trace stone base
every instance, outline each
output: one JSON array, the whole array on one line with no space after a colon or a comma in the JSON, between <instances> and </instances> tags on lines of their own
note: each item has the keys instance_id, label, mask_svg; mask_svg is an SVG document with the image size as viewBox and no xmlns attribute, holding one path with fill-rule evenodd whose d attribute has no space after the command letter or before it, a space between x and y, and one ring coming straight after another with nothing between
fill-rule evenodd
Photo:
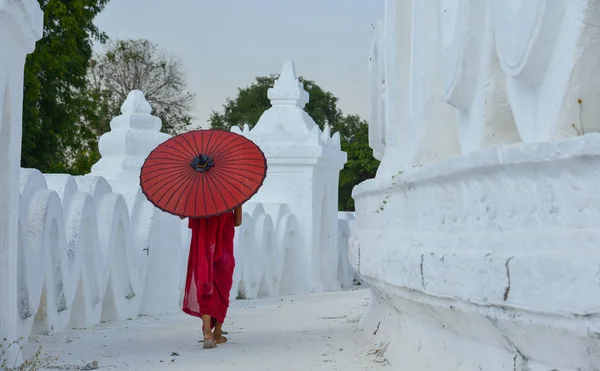
<instances>
[{"instance_id":1,"label":"stone base","mask_svg":"<svg viewBox=\"0 0 600 371\"><path fill-rule=\"evenodd\" d=\"M600 370L600 191L600 134L591 134L554 143L537 144L525 143L487 149L439 163L411 169L390 179L378 178L359 185L354 192L357 208L349 256L353 265L377 293L367 322L369 332L381 321L379 337L390 343L386 355L394 366L406 370L472 370L585 371Z\"/></svg>"},{"instance_id":2,"label":"stone base","mask_svg":"<svg viewBox=\"0 0 600 371\"><path fill-rule=\"evenodd\" d=\"M379 362L391 364L393 370L474 371L600 371L600 336L581 330L594 326L592 318L570 319L493 307L478 306L463 302L432 297L417 292L378 283L373 288L369 311L362 321L362 326L367 336L372 336L379 349Z\"/></svg>"}]
</instances>

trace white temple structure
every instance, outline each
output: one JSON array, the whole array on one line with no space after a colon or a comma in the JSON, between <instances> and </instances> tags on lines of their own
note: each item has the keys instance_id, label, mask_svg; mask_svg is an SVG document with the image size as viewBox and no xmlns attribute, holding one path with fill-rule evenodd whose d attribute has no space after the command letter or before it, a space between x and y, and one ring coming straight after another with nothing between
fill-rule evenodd
<instances>
[{"instance_id":1,"label":"white temple structure","mask_svg":"<svg viewBox=\"0 0 600 371\"><path fill-rule=\"evenodd\" d=\"M65 174L44 174L34 169L19 169L21 151L23 74L25 56L34 50L34 44L42 35L43 15L36 0L0 0L0 338L3 347L21 337L26 339L33 333L53 333L69 328L87 328L105 320L124 320L141 314L153 315L180 311L190 238L187 222L157 209L147 201L139 186L139 172L146 156L169 136L160 132L161 120L151 115L150 106L141 91L132 91L121 107L121 115L111 121L111 131L101 137L99 146L102 157L89 175L75 177ZM265 113L254 130L244 132L264 149L270 169L264 189L244 206L244 220L235 237L236 266L232 296L250 298L336 289L351 282L353 271L348 260L347 245L352 214L337 212L337 193L339 172L347 157L340 149L339 135L322 132L302 109L309 96L296 78L292 62L286 62L281 76L269 93L274 106ZM16 354L4 354L14 359Z\"/></svg>"},{"instance_id":2,"label":"white temple structure","mask_svg":"<svg viewBox=\"0 0 600 371\"><path fill-rule=\"evenodd\" d=\"M43 16L36 0L15 2L10 0L0 0L0 175L0 339L5 338L11 341L17 338L16 322L17 318L18 242L19 196L19 174L22 130L21 120L22 116L23 72L26 55L33 52L35 44L42 36ZM12 358L15 354L7 355Z\"/></svg>"},{"instance_id":3,"label":"white temple structure","mask_svg":"<svg viewBox=\"0 0 600 371\"><path fill-rule=\"evenodd\" d=\"M600 0L557 1L457 0L439 1L385 0L385 19L379 23L369 63L372 85L370 140L375 156L383 160L377 176L355 188L356 218L351 239L351 261L362 277L374 287L374 296L364 325L382 347L394 370L533 370L590 371L600 369L600 190L598 170L600 159Z\"/></svg>"},{"instance_id":4,"label":"white temple structure","mask_svg":"<svg viewBox=\"0 0 600 371\"><path fill-rule=\"evenodd\" d=\"M340 133L331 134L327 126L323 132L303 108L309 102L309 95L298 80L293 62L288 60L284 65L282 71L273 88L269 89L268 94L272 107L265 112L251 131L245 128L243 134L260 146L268 160L268 173L264 184L252 201L260 202L266 206L286 203L290 211L297 217L298 234L286 242L290 252L280 268L286 275L285 286L281 287L280 293L309 292L313 291L338 289L341 283L338 277L339 255L337 246L338 194L339 173L346 161L346 154L340 150ZM349 284L346 278L342 283Z\"/></svg>"}]
</instances>

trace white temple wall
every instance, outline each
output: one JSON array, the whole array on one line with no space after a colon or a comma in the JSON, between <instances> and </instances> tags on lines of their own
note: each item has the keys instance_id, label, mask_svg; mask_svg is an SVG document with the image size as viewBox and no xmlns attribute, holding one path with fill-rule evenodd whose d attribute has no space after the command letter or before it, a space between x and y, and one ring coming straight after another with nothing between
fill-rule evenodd
<instances>
[{"instance_id":1,"label":"white temple wall","mask_svg":"<svg viewBox=\"0 0 600 371\"><path fill-rule=\"evenodd\" d=\"M0 263L0 340L6 338L9 343L17 338L16 310L18 271L18 249L19 181L19 175L22 129L21 121L22 117L23 71L26 55L32 52L36 42L42 37L43 15L36 1L32 0L18 1L0 0L0 67ZM11 349L6 355L11 363L16 356L16 349Z\"/></svg>"},{"instance_id":2,"label":"white temple wall","mask_svg":"<svg viewBox=\"0 0 600 371\"><path fill-rule=\"evenodd\" d=\"M376 178L357 186L353 193L357 207L352 230L350 261L374 290L372 306L364 324L394 369L473 370L600 370L600 332L599 235L600 205L596 199L598 180L600 134L596 133L599 125L600 82L596 80L600 66L600 2L593 0L561 2L544 1L386 0L386 8L384 45L377 44L378 55L386 54L386 91L396 90L385 97L388 127L383 161Z\"/></svg>"}]
</instances>

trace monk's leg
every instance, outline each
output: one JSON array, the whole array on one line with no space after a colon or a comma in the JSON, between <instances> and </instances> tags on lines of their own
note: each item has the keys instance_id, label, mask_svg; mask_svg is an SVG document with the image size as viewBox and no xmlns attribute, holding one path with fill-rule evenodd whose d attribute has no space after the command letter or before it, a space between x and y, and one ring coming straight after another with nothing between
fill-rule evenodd
<instances>
[{"instance_id":1,"label":"monk's leg","mask_svg":"<svg viewBox=\"0 0 600 371\"><path fill-rule=\"evenodd\" d=\"M203 345L204 349L208 349L215 348L216 346L215 338L211 330L211 316L209 315L202 315L203 327L204 344Z\"/></svg>"},{"instance_id":2,"label":"monk's leg","mask_svg":"<svg viewBox=\"0 0 600 371\"><path fill-rule=\"evenodd\" d=\"M228 339L224 336L223 335L222 327L222 323L217 321L215 325L214 333L213 334L216 344L221 344L226 343Z\"/></svg>"}]
</instances>

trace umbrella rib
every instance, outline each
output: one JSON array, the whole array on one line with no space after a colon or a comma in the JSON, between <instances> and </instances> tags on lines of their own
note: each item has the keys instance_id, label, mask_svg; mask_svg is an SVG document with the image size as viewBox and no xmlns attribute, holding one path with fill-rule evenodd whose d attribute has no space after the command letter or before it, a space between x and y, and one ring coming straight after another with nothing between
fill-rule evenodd
<instances>
[{"instance_id":1,"label":"umbrella rib","mask_svg":"<svg viewBox=\"0 0 600 371\"><path fill-rule=\"evenodd\" d=\"M243 178L250 182L254 184L257 183L256 179L251 178L244 175L230 172L227 173L233 174L241 178ZM231 179L236 181L237 182L250 190L253 190L254 188L248 185L242 181L238 179L231 177L230 176Z\"/></svg>"},{"instance_id":2,"label":"umbrella rib","mask_svg":"<svg viewBox=\"0 0 600 371\"><path fill-rule=\"evenodd\" d=\"M155 158L150 156L154 155L167 154L167 155L182 159L183 160L187 160L187 158L181 154L181 150L170 146L166 144L163 144L165 148L167 148L171 149L176 152L174 153L163 151L163 148L159 147L152 151L152 153L147 157L152 159Z\"/></svg>"},{"instance_id":3,"label":"umbrella rib","mask_svg":"<svg viewBox=\"0 0 600 371\"><path fill-rule=\"evenodd\" d=\"M158 202L160 204L162 200L167 194L167 193L171 193L171 192L178 184L178 182L172 182L168 187L166 192L157 200L157 204ZM191 176L194 174L190 174L187 176Z\"/></svg>"},{"instance_id":4,"label":"umbrella rib","mask_svg":"<svg viewBox=\"0 0 600 371\"><path fill-rule=\"evenodd\" d=\"M260 176L266 176L265 172L256 172L249 169L247 169L243 167L230 167L223 166L219 167L221 168L225 171L229 172L232 170L240 170L250 174L252 174Z\"/></svg>"},{"instance_id":5,"label":"umbrella rib","mask_svg":"<svg viewBox=\"0 0 600 371\"><path fill-rule=\"evenodd\" d=\"M207 215L207 211L206 198L205 180L206 182L205 176L201 176L202 180L202 195L204 210L204 215Z\"/></svg>"},{"instance_id":6,"label":"umbrella rib","mask_svg":"<svg viewBox=\"0 0 600 371\"><path fill-rule=\"evenodd\" d=\"M243 195L244 199L243 201L236 203L238 204L234 206L234 208L241 205L248 200L257 193L260 187L260 186L255 188L251 188L246 185L238 180L240 184L244 185L250 189L250 195L243 194L243 192L230 182L228 177L215 173L214 175L217 176L225 182L226 182L234 188L238 190ZM236 200L238 199L229 191L228 187L224 187L232 197L235 201ZM260 185L262 185L264 181L264 177L260 183Z\"/></svg>"},{"instance_id":7,"label":"umbrella rib","mask_svg":"<svg viewBox=\"0 0 600 371\"><path fill-rule=\"evenodd\" d=\"M256 175L264 177L266 176L266 172L264 172L258 173L247 169L237 168L227 168L223 169L220 169L227 173L231 174L240 175L246 175L250 176L252 175Z\"/></svg>"},{"instance_id":8,"label":"umbrella rib","mask_svg":"<svg viewBox=\"0 0 600 371\"><path fill-rule=\"evenodd\" d=\"M235 154L235 155L227 157L221 160L220 163L236 162L236 163L240 161L249 161L253 162L260 161L260 162L264 161L264 156L256 154L248 154L247 156L244 154Z\"/></svg>"},{"instance_id":9,"label":"umbrella rib","mask_svg":"<svg viewBox=\"0 0 600 371\"><path fill-rule=\"evenodd\" d=\"M223 171L229 174L234 174L249 180L254 181L254 179L247 176L242 173L236 172L237 171L227 170L223 169ZM265 175L266 174L254 173L247 171L250 172L252 174L258 175L264 177ZM232 169L235 170L244 170L242 169Z\"/></svg>"},{"instance_id":10,"label":"umbrella rib","mask_svg":"<svg viewBox=\"0 0 600 371\"><path fill-rule=\"evenodd\" d=\"M262 165L264 166L253 164L238 164L240 165L232 164L223 164L221 163L219 167L228 168L238 169L247 167L254 168L266 169L266 166Z\"/></svg>"},{"instance_id":11,"label":"umbrella rib","mask_svg":"<svg viewBox=\"0 0 600 371\"><path fill-rule=\"evenodd\" d=\"M199 154L197 155L202 154L199 148L198 147L198 142L195 137L194 135L193 138L193 142L195 149L196 147L196 153ZM204 136L203 135L200 130L194 132L195 134L199 134L200 136Z\"/></svg>"},{"instance_id":12,"label":"umbrella rib","mask_svg":"<svg viewBox=\"0 0 600 371\"><path fill-rule=\"evenodd\" d=\"M250 190L253 191L253 188L249 186L243 182L235 178L232 178L230 177L225 179L225 181L226 181L233 186L235 186L228 180L233 180L244 186ZM254 181L253 179L243 176L239 176L243 177L249 180ZM237 175L239 175L240 174L232 173L234 172L229 172ZM241 193L241 190L240 191Z\"/></svg>"},{"instance_id":13,"label":"umbrella rib","mask_svg":"<svg viewBox=\"0 0 600 371\"><path fill-rule=\"evenodd\" d=\"M192 169L186 168L188 169L179 167L174 169L173 170L173 167L166 166L168 167L155 167L149 168L143 172L144 176L156 173L163 173L172 175L181 172L185 172L190 170Z\"/></svg>"},{"instance_id":14,"label":"umbrella rib","mask_svg":"<svg viewBox=\"0 0 600 371\"><path fill-rule=\"evenodd\" d=\"M216 140L221 139L221 141L215 141L210 149L207 148L207 154L211 154L211 157L216 158L211 153L215 148L219 148L222 144L227 138L227 135L220 135ZM226 133L228 132L223 132Z\"/></svg>"},{"instance_id":15,"label":"umbrella rib","mask_svg":"<svg viewBox=\"0 0 600 371\"><path fill-rule=\"evenodd\" d=\"M219 189L218 188L216 181L213 179L214 175L210 172L207 172L207 182L210 181L212 182L213 186L215 189ZM218 192L219 195L227 208L229 209L230 207L228 203L221 192ZM213 198L213 202L216 206L216 203L214 199L214 195L211 191L211 194Z\"/></svg>"},{"instance_id":16,"label":"umbrella rib","mask_svg":"<svg viewBox=\"0 0 600 371\"><path fill-rule=\"evenodd\" d=\"M214 134L214 131L210 131L209 136L206 142L206 144L205 146L203 141L203 153L207 155L207 157L209 153L210 143Z\"/></svg>"},{"instance_id":17,"label":"umbrella rib","mask_svg":"<svg viewBox=\"0 0 600 371\"><path fill-rule=\"evenodd\" d=\"M197 175L193 173L190 173L189 178L188 176L187 182L185 186L187 189L194 180L194 175ZM177 200L177 202L174 207L173 210L177 210L177 208L179 205L179 203L183 197L179 197ZM183 211L184 211L185 214L185 208ZM181 182L182 184L184 183L182 182ZM170 199L169 201L171 201Z\"/></svg>"},{"instance_id":18,"label":"umbrella rib","mask_svg":"<svg viewBox=\"0 0 600 371\"><path fill-rule=\"evenodd\" d=\"M188 196L186 199L184 210L187 210L189 200L192 193L193 193L195 197L195 201L197 201L197 191L195 192L193 191L197 189L197 187L194 187L192 191L189 194L188 192ZM195 186L197 182L199 177L197 176L195 178L194 176L195 183L194 181ZM194 205L194 217L196 214L195 215L196 205Z\"/></svg>"},{"instance_id":19,"label":"umbrella rib","mask_svg":"<svg viewBox=\"0 0 600 371\"><path fill-rule=\"evenodd\" d=\"M166 170L169 169L177 170L182 169L189 169L189 164L185 163L181 161L176 161L178 162L164 162L154 163L148 164L144 166L144 169L149 168L153 170L160 169Z\"/></svg>"},{"instance_id":20,"label":"umbrella rib","mask_svg":"<svg viewBox=\"0 0 600 371\"><path fill-rule=\"evenodd\" d=\"M264 158L264 154L261 152L255 147L241 148L239 149L236 147L237 150L230 154L226 154L227 159L228 158L232 157L249 156L253 156L259 158Z\"/></svg>"},{"instance_id":21,"label":"umbrella rib","mask_svg":"<svg viewBox=\"0 0 600 371\"><path fill-rule=\"evenodd\" d=\"M144 182L148 182L154 179L163 175L169 175L175 177L173 176L179 175L188 171L187 169L183 169L171 172L166 173L160 173L160 170L165 170L163 169L155 169L153 170L144 172L142 176L144 177ZM150 175L156 173L159 172L159 174L150 178L145 178L145 177Z\"/></svg>"},{"instance_id":22,"label":"umbrella rib","mask_svg":"<svg viewBox=\"0 0 600 371\"><path fill-rule=\"evenodd\" d=\"M220 182L219 182L222 187L225 182L229 183L232 187L237 189L235 185L228 181L226 177L219 174L213 172L213 176L220 179ZM228 187L223 187L229 194L232 198L232 199L237 200L237 197L233 195L233 194ZM228 205L227 205L228 207L230 206Z\"/></svg>"},{"instance_id":23,"label":"umbrella rib","mask_svg":"<svg viewBox=\"0 0 600 371\"><path fill-rule=\"evenodd\" d=\"M180 164L189 159L185 158L178 159L180 158L158 157L151 157L152 163L146 165L146 167L151 166L153 166L159 164L163 164L167 163L172 164ZM157 164L153 163L157 161ZM158 159L159 160L161 161L159 163Z\"/></svg>"},{"instance_id":24,"label":"umbrella rib","mask_svg":"<svg viewBox=\"0 0 600 371\"><path fill-rule=\"evenodd\" d=\"M217 209L217 203L215 200L215 196L214 192L210 192L210 198L212 199L213 203L213 207L216 211ZM203 178L206 178L206 184L209 188L210 190L210 184L208 183L209 179L209 175L210 171L209 172L204 175L207 175ZM208 211L207 212L208 214Z\"/></svg>"},{"instance_id":25,"label":"umbrella rib","mask_svg":"<svg viewBox=\"0 0 600 371\"><path fill-rule=\"evenodd\" d=\"M259 159L250 159L252 160L250 163L246 162L247 163L243 163L241 162L245 160L244 159L232 160L230 162L228 158L227 161L223 161L219 162L219 165L224 166L229 166L238 165L252 167L265 167L265 165L264 164L258 165L253 162L255 162L259 161L264 162Z\"/></svg>"},{"instance_id":26,"label":"umbrella rib","mask_svg":"<svg viewBox=\"0 0 600 371\"><path fill-rule=\"evenodd\" d=\"M189 185L190 181L190 179L193 179L193 176L196 174L191 173L189 175L188 173L187 179L180 182L178 182L181 185L182 184L187 180L187 185L185 186ZM172 201L171 200L175 194L175 192L171 192L171 196L169 198L166 202L165 205L170 205L168 204ZM173 211L175 211L177 206L179 202L179 199L178 201L174 208L173 207ZM176 184L177 182L173 182Z\"/></svg>"},{"instance_id":27,"label":"umbrella rib","mask_svg":"<svg viewBox=\"0 0 600 371\"><path fill-rule=\"evenodd\" d=\"M241 142L239 143L235 143L237 144L228 147L218 154L219 158L226 156L235 151L239 149L239 147L249 143L245 142ZM254 146L250 148L256 148L256 146L254 143L250 142L250 143L254 144ZM214 157L217 158L217 156Z\"/></svg>"},{"instance_id":28,"label":"umbrella rib","mask_svg":"<svg viewBox=\"0 0 600 371\"><path fill-rule=\"evenodd\" d=\"M149 192L150 190L159 185L162 186L165 184L165 181L168 182L171 180L168 178L164 178L152 184L145 187L145 190Z\"/></svg>"},{"instance_id":29,"label":"umbrella rib","mask_svg":"<svg viewBox=\"0 0 600 371\"><path fill-rule=\"evenodd\" d=\"M199 155L199 153L194 153L194 149L190 143L189 143L188 139L188 135L181 135L181 139L182 137L183 139L188 146L191 151L192 156L195 157Z\"/></svg>"},{"instance_id":30,"label":"umbrella rib","mask_svg":"<svg viewBox=\"0 0 600 371\"><path fill-rule=\"evenodd\" d=\"M185 135L180 135L182 136L177 136L170 139L166 142L162 144L166 145L164 146L172 149L182 156L183 157L180 158L189 160L189 158L185 157L184 153L181 152L186 151L188 155L193 155L193 151L191 152L187 152L187 148L179 141L185 141ZM178 148L169 146L168 144L176 144L180 147Z\"/></svg>"},{"instance_id":31,"label":"umbrella rib","mask_svg":"<svg viewBox=\"0 0 600 371\"><path fill-rule=\"evenodd\" d=\"M217 154L221 156L229 153L234 149L248 141L245 137L240 136L236 134L232 134L231 136L227 137L226 136L220 144L221 149L222 147L222 151L218 153Z\"/></svg>"}]
</instances>

